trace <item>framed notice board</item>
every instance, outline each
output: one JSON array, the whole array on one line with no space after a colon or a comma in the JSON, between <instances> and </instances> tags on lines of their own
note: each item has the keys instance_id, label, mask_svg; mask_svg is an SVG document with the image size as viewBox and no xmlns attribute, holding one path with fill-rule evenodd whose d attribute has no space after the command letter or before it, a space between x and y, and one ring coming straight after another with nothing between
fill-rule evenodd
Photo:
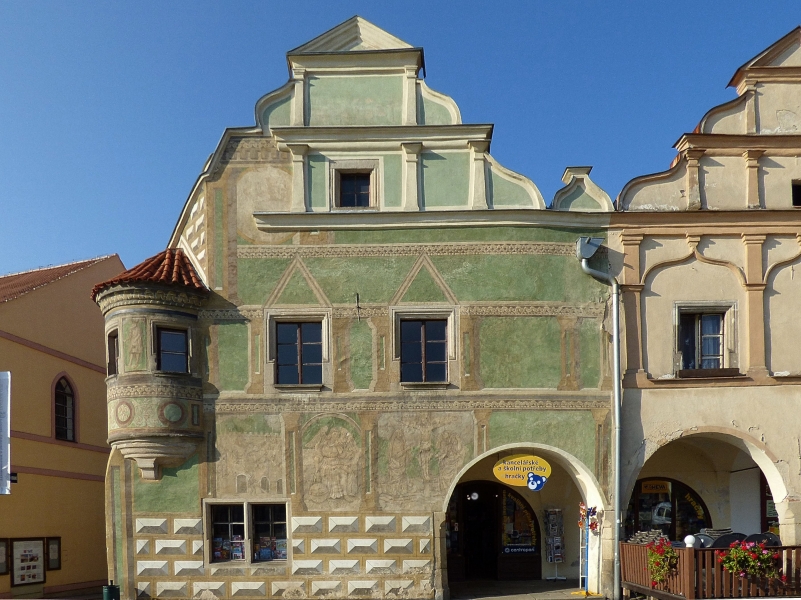
<instances>
[{"instance_id":1,"label":"framed notice board","mask_svg":"<svg viewBox=\"0 0 801 600\"><path fill-rule=\"evenodd\" d=\"M25 539L11 539L11 587L27 585L42 584L46 581L46 547L44 538L29 538Z\"/></svg>"}]
</instances>

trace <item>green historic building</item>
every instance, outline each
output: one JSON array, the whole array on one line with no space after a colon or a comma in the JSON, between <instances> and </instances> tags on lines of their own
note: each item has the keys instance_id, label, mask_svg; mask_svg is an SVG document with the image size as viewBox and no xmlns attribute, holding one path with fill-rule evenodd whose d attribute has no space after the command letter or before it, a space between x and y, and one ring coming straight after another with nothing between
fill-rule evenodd
<instances>
[{"instance_id":1,"label":"green historic building","mask_svg":"<svg viewBox=\"0 0 801 600\"><path fill-rule=\"evenodd\" d=\"M290 81L257 101L255 126L228 129L191 190L166 251L94 289L105 316L109 358L108 399L109 439L113 449L107 471L108 575L121 585L123 598L172 597L380 597L447 598L450 584L475 578L579 577L579 502L599 508L602 534L589 537L589 589L608 590L611 584L610 474L611 394L608 288L584 274L575 256L576 238L605 232L613 204L589 178L589 168L567 168L562 188L548 208L532 181L499 165L489 154L492 125L462 123L456 102L425 85L422 48L413 47L356 16L287 54ZM551 466L546 482L535 490L501 484L492 466L511 455L534 455Z\"/></svg>"}]
</instances>

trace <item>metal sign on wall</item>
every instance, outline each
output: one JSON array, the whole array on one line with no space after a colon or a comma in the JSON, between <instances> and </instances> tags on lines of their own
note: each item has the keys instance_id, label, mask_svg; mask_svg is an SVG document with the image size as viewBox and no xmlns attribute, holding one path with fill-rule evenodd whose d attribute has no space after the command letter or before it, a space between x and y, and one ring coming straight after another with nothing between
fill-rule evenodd
<instances>
[{"instance_id":1,"label":"metal sign on wall","mask_svg":"<svg viewBox=\"0 0 801 600\"><path fill-rule=\"evenodd\" d=\"M551 474L551 468L548 462L541 458L533 455L517 454L500 459L493 467L493 473L498 480L508 485L519 487L527 487L533 491L540 491Z\"/></svg>"},{"instance_id":2,"label":"metal sign on wall","mask_svg":"<svg viewBox=\"0 0 801 600\"><path fill-rule=\"evenodd\" d=\"M0 494L11 494L11 488L10 431L10 388L11 376L10 372L0 372Z\"/></svg>"}]
</instances>

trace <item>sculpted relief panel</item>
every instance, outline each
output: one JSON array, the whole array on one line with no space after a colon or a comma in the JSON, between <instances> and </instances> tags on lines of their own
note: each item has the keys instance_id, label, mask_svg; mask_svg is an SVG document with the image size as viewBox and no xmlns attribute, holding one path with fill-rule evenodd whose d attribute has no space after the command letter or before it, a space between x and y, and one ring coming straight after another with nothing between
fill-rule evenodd
<instances>
[{"instance_id":1,"label":"sculpted relief panel","mask_svg":"<svg viewBox=\"0 0 801 600\"><path fill-rule=\"evenodd\" d=\"M420 413L385 413L380 416L378 422L378 486L380 507L386 511L421 510L435 510L442 504L443 498L458 472L473 455L473 435L474 427L472 414L465 412L424 412Z\"/></svg>"},{"instance_id":2,"label":"sculpted relief panel","mask_svg":"<svg viewBox=\"0 0 801 600\"><path fill-rule=\"evenodd\" d=\"M331 511L358 510L361 503L361 492L363 484L364 460L361 439L361 433L354 423L344 418L331 416L324 416L312 420L305 425L303 431L302 461L304 498L307 509L311 511L327 510Z\"/></svg>"},{"instance_id":3,"label":"sculpted relief panel","mask_svg":"<svg viewBox=\"0 0 801 600\"><path fill-rule=\"evenodd\" d=\"M284 493L284 440L280 416L262 414L246 415L222 414L217 417L216 443L217 455L216 477L218 495L280 495Z\"/></svg>"}]
</instances>

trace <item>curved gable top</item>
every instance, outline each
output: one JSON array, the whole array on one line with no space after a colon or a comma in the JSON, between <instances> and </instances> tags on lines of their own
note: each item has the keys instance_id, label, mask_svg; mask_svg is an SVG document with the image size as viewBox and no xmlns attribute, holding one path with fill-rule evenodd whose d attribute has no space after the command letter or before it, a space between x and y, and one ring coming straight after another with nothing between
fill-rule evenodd
<instances>
[{"instance_id":1,"label":"curved gable top","mask_svg":"<svg viewBox=\"0 0 801 600\"><path fill-rule=\"evenodd\" d=\"M306 43L288 52L288 55L315 53L335 53L353 51L361 51L402 50L414 49L411 45L357 15L353 17Z\"/></svg>"},{"instance_id":2,"label":"curved gable top","mask_svg":"<svg viewBox=\"0 0 801 600\"><path fill-rule=\"evenodd\" d=\"M614 212L614 207L608 194L593 182L588 175L593 167L566 167L562 179L567 185L556 192L551 206L552 210L567 211Z\"/></svg>"}]
</instances>

